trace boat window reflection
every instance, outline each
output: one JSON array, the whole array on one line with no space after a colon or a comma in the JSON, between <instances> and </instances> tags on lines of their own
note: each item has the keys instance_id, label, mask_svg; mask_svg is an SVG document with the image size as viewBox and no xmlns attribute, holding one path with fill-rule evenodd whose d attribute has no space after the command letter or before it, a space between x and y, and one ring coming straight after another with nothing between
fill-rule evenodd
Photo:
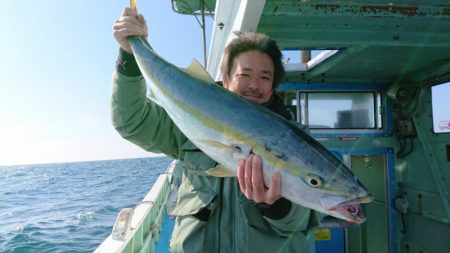
<instances>
[{"instance_id":1,"label":"boat window reflection","mask_svg":"<svg viewBox=\"0 0 450 253\"><path fill-rule=\"evenodd\" d=\"M432 87L432 100L433 122L433 128L435 133L450 133L450 110L449 112L450 104L450 100L448 99L450 95L450 82L438 85Z\"/></svg>"},{"instance_id":2,"label":"boat window reflection","mask_svg":"<svg viewBox=\"0 0 450 253\"><path fill-rule=\"evenodd\" d=\"M379 104L380 99L376 98L376 94L372 92L364 92L350 93L301 93L299 97L300 101L301 122L308 125L312 129L325 129L329 128L340 129L371 129L380 128L381 120L381 114L377 109L376 100Z\"/></svg>"}]
</instances>

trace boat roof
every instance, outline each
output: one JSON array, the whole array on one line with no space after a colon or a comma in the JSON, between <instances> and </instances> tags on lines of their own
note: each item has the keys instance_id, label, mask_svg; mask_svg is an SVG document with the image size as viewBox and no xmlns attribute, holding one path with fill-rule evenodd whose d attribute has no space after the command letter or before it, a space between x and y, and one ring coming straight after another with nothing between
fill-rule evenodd
<instances>
[{"instance_id":1,"label":"boat roof","mask_svg":"<svg viewBox=\"0 0 450 253\"><path fill-rule=\"evenodd\" d=\"M275 39L282 50L323 50L322 54L306 63L287 63L287 82L318 84L348 83L353 84L381 84L430 85L450 81L450 0L432 0L420 1L414 0L381 2L377 0L354 1L278 0L245 1L205 0L204 5L209 14L215 15L208 59L208 73L220 80L219 67L224 47L234 36L232 31L254 31L266 34ZM183 0L199 10L201 0Z\"/></svg>"}]
</instances>

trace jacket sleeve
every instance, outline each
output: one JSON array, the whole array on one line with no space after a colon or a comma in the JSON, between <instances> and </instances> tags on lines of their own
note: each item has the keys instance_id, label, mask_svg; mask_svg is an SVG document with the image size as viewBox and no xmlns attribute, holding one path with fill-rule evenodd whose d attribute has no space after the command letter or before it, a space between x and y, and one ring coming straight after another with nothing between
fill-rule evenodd
<instances>
[{"instance_id":1,"label":"jacket sleeve","mask_svg":"<svg viewBox=\"0 0 450 253\"><path fill-rule=\"evenodd\" d=\"M294 232L302 232L306 233L309 230L318 226L319 222L315 211L302 206L296 204L292 204L292 206L288 214L284 217L280 219L273 219L263 216L265 220L269 223L269 225L278 235L283 236L287 236Z\"/></svg>"},{"instance_id":2,"label":"jacket sleeve","mask_svg":"<svg viewBox=\"0 0 450 253\"><path fill-rule=\"evenodd\" d=\"M114 127L122 137L126 139L148 151L156 153L163 153L175 159L179 159L183 156L181 147L188 140L172 121L163 108L159 106L147 97L145 80L142 75L132 76L126 76L120 73L117 69L113 71L111 105L112 122Z\"/></svg>"}]
</instances>

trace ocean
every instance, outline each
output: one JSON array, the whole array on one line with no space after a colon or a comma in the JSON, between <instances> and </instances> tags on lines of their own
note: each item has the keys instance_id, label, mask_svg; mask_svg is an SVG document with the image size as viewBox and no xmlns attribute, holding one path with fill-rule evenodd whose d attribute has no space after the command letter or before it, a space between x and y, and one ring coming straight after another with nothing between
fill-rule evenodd
<instances>
[{"instance_id":1,"label":"ocean","mask_svg":"<svg viewBox=\"0 0 450 253\"><path fill-rule=\"evenodd\" d=\"M122 208L135 206L146 194L150 189L160 173L164 172L172 159L164 157L84 162L37 165L11 166L0 167L0 253L10 252L25 253L92 252L110 234L117 215Z\"/></svg>"}]
</instances>

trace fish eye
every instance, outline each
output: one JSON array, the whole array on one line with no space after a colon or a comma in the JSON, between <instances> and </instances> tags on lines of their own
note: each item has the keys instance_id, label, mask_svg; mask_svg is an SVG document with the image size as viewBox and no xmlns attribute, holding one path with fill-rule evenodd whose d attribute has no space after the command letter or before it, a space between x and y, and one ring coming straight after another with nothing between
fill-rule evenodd
<instances>
[{"instance_id":1,"label":"fish eye","mask_svg":"<svg viewBox=\"0 0 450 253\"><path fill-rule=\"evenodd\" d=\"M313 175L310 175L306 176L306 181L308 185L312 187L317 188L322 186L322 180L319 176Z\"/></svg>"}]
</instances>

